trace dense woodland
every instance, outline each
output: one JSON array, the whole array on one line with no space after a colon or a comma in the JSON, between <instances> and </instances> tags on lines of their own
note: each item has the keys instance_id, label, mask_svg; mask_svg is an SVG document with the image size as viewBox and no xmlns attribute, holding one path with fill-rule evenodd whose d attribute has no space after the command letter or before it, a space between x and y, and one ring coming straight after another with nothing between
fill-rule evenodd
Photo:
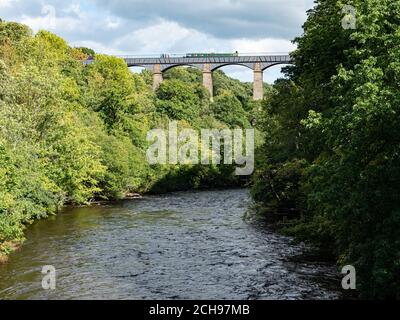
<instances>
[{"instance_id":1,"label":"dense woodland","mask_svg":"<svg viewBox=\"0 0 400 320\"><path fill-rule=\"evenodd\" d=\"M95 200L112 200L119 199L130 193L156 193L197 188L217 188L229 186L243 186L248 180L234 176L235 167L231 165L221 166L189 166L149 165L146 158L146 151L150 145L145 139L149 130L168 128L169 121L176 120L179 128L190 128L198 130L202 128L249 128L259 105L251 102L252 86L229 78L221 72L216 72L214 78L216 95L213 103L201 82L202 72L196 69L178 68L166 72L164 81L155 94L152 90L152 75L145 71L140 74L131 73L122 59L93 53L91 49L69 47L65 41L52 33L41 31L34 35L27 26L11 22L0 22L0 252L6 255L24 240L24 227L35 220L54 214L66 203L78 205L87 204ZM95 62L89 65L84 64L89 55L95 55Z\"/></svg>"},{"instance_id":2,"label":"dense woodland","mask_svg":"<svg viewBox=\"0 0 400 320\"><path fill-rule=\"evenodd\" d=\"M303 35L294 40L298 48L293 54L294 65L286 68L286 78L278 80L272 88L266 85L266 98L261 102L251 102L252 86L229 78L219 71L214 74L215 97L213 103L201 83L201 71L193 69L177 68L167 72L163 83L154 94L151 89L152 78L150 73L132 74L121 59L96 54L94 63L86 66L81 62L94 53L88 48L70 48L62 38L45 31L34 34L25 26L16 23L0 22L0 251L7 254L24 239L24 227L35 220L54 214L66 203L83 204L99 199L119 199L127 193L164 192L194 188L210 188L247 185L249 181L233 176L233 166L149 166L145 158L146 134L151 128L166 128L170 120L177 120L181 128L248 128L255 124L257 131L256 171L251 180L252 194L262 215L271 216L281 213L290 218L283 231L299 240L308 242L342 266L350 264L356 267L358 292L362 298L400 298L400 99L400 1L380 0L350 0L345 2L357 8L357 29L343 29L343 1L318 0L314 9L309 12Z\"/></svg>"},{"instance_id":3,"label":"dense woodland","mask_svg":"<svg viewBox=\"0 0 400 320\"><path fill-rule=\"evenodd\" d=\"M308 19L304 26L304 34L295 40L298 48L293 55L295 65L286 69L287 79L277 81L272 94L264 102L263 130L268 138L256 157L259 162L252 193L266 211L287 213L296 219L285 232L300 239L311 242L338 261L339 265L354 265L357 271L358 290L364 298L400 298L400 79L400 1L384 0L367 0L345 1L357 8L356 29L345 29L341 26L343 1L321 0L308 14Z\"/></svg>"}]
</instances>

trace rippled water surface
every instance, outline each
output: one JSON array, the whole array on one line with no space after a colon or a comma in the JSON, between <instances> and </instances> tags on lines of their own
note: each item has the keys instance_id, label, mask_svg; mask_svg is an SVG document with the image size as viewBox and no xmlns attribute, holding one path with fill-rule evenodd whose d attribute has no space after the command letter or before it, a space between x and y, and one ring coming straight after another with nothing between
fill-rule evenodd
<instances>
[{"instance_id":1,"label":"rippled water surface","mask_svg":"<svg viewBox=\"0 0 400 320\"><path fill-rule=\"evenodd\" d=\"M332 267L315 263L295 262L290 258L301 252L302 247L290 245L290 240L269 230L260 222L242 219L251 202L248 190L226 190L224 191L188 192L149 197L105 206L85 208L68 208L56 217L36 223L27 230L27 240L21 250L12 255L9 263L0 266L0 299L330 299L338 297L338 293L317 281L334 278L336 270ZM57 290L45 292L41 287L41 270L44 265L53 265L57 271Z\"/></svg>"}]
</instances>

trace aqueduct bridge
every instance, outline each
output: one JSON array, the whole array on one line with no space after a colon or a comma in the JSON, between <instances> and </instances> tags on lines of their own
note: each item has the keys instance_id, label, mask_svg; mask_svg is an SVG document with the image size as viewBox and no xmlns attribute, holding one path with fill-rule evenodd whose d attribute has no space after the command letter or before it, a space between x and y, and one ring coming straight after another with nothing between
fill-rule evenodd
<instances>
[{"instance_id":1,"label":"aqueduct bridge","mask_svg":"<svg viewBox=\"0 0 400 320\"><path fill-rule=\"evenodd\" d=\"M213 87L212 72L222 67L230 65L239 65L247 67L253 70L254 75L253 90L253 96L254 100L262 100L264 94L263 71L273 66L283 64L290 64L292 61L289 54L282 54L278 55L272 54L267 55L229 56L186 57L188 56L176 57L171 57L167 55L156 58L150 58L132 57L128 56L122 57L125 61L128 67L143 67L153 72L153 89L156 90L163 80L163 73L169 69L180 66L189 66L201 69L203 73L203 84L213 97Z\"/></svg>"}]
</instances>

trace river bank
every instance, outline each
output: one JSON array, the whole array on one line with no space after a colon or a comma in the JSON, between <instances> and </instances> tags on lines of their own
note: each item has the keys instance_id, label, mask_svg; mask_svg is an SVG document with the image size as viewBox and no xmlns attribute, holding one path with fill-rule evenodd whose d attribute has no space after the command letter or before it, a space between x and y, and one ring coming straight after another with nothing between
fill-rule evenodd
<instances>
[{"instance_id":1,"label":"river bank","mask_svg":"<svg viewBox=\"0 0 400 320\"><path fill-rule=\"evenodd\" d=\"M6 263L9 259L9 255L19 249L23 246L24 240L19 241L8 241L0 244L0 264ZM124 194L122 198L118 200L95 200L88 203L84 205L78 207L87 207L99 205L105 205L119 201L123 201L140 199L144 196L142 194L129 192ZM58 211L56 214L64 209L68 208L72 208L77 207L69 203L65 203ZM29 227L29 225L26 226Z\"/></svg>"}]
</instances>

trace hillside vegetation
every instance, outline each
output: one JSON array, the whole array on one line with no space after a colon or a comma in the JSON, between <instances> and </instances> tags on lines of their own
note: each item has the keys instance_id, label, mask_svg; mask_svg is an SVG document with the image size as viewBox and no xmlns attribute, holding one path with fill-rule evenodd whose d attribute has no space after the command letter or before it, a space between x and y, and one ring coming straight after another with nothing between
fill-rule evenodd
<instances>
[{"instance_id":1,"label":"hillside vegetation","mask_svg":"<svg viewBox=\"0 0 400 320\"><path fill-rule=\"evenodd\" d=\"M251 86L229 78L221 72L215 73L215 103L210 102L209 94L201 84L201 72L193 69L173 69L166 73L164 82L155 94L151 89L152 79L150 73L132 74L122 59L96 54L94 63L86 66L82 63L94 51L84 48L71 48L64 40L49 32L41 31L34 35L28 27L16 23L0 22L0 253L7 254L23 240L25 226L36 220L55 214L65 203L84 204L97 199L108 200L118 199L129 193L163 192L193 188L211 188L243 185L246 181L233 175L234 166L187 166L149 165L146 158L147 143L146 136L151 128L167 128L170 120L177 120L179 128L220 128L249 127L255 105L250 102Z\"/></svg>"},{"instance_id":2,"label":"hillside vegetation","mask_svg":"<svg viewBox=\"0 0 400 320\"><path fill-rule=\"evenodd\" d=\"M279 212L295 219L287 233L314 244L321 250L337 259L340 266L353 264L357 272L357 287L363 298L400 298L400 67L400 2L387 0L363 0L343 1L321 0L316 2L316 7L308 13L308 19L304 26L304 35L295 40L298 46L293 55L295 65L286 69L288 79L277 81L271 96L264 102L262 128L266 136L266 142L258 151L258 162L252 193L268 216L273 212ZM342 28L343 4L353 5L357 12L355 29Z\"/></svg>"}]
</instances>

